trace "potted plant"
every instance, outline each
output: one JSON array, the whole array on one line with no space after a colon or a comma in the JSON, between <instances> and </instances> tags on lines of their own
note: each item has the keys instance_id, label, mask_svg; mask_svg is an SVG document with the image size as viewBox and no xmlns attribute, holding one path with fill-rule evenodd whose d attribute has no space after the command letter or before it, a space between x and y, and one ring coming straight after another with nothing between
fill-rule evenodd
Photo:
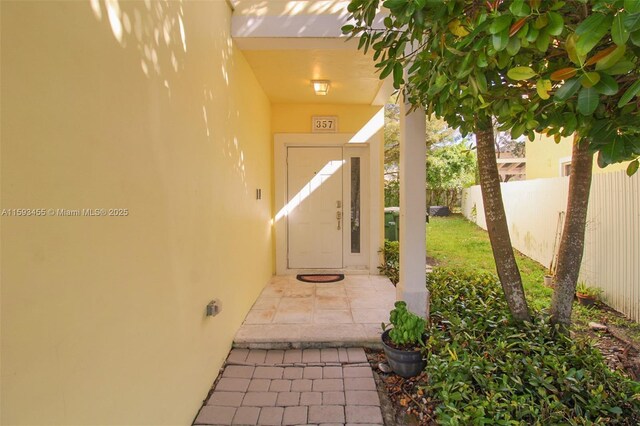
<instances>
[{"instance_id":1,"label":"potted plant","mask_svg":"<svg viewBox=\"0 0 640 426\"><path fill-rule=\"evenodd\" d=\"M390 313L390 324L381 323L383 331L382 338L383 348L391 369L397 374L405 378L417 375L423 370L427 362L423 359L421 351L426 337L425 328L426 320L408 311L404 301L397 301L394 308Z\"/></svg>"},{"instance_id":2,"label":"potted plant","mask_svg":"<svg viewBox=\"0 0 640 426\"><path fill-rule=\"evenodd\" d=\"M578 283L576 290L576 296L580 304L586 306L592 306L599 297L602 292L602 289L588 286L584 281Z\"/></svg>"}]
</instances>

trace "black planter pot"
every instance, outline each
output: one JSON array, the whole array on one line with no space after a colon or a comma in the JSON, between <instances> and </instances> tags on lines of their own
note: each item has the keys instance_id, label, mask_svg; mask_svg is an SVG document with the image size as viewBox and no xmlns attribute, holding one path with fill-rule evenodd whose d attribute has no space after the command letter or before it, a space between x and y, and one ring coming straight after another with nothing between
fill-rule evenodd
<instances>
[{"instance_id":1,"label":"black planter pot","mask_svg":"<svg viewBox=\"0 0 640 426\"><path fill-rule=\"evenodd\" d=\"M385 354L391 368L396 374L406 378L416 376L422 372L426 365L426 360L423 359L420 350L406 351L408 350L398 350L386 344L384 339L387 339L390 330L386 330L382 335L382 343Z\"/></svg>"}]
</instances>

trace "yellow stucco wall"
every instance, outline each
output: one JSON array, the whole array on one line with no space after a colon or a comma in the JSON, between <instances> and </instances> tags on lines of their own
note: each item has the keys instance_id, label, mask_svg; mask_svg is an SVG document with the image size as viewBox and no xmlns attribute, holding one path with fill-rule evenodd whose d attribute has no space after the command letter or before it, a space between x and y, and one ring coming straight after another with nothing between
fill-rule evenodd
<instances>
[{"instance_id":1,"label":"yellow stucco wall","mask_svg":"<svg viewBox=\"0 0 640 426\"><path fill-rule=\"evenodd\" d=\"M562 138L561 143L555 143L553 137L549 137L544 135L537 135L534 142L526 141L526 156L527 160L526 169L526 179L548 178L561 176L560 171L560 160L570 159L572 148L572 138ZM593 173L605 173L627 169L628 162L614 164L602 169L597 165L596 157L594 160Z\"/></svg>"},{"instance_id":2,"label":"yellow stucco wall","mask_svg":"<svg viewBox=\"0 0 640 426\"><path fill-rule=\"evenodd\" d=\"M2 217L1 302L2 352L0 423L7 425L63 424L68 425L190 425L229 349L236 330L272 272L270 187L272 174L270 104L229 35L230 10L226 2L148 2L109 2L122 10L111 10L111 23L104 2L1 1L2 209L53 209L128 208L126 217ZM221 315L205 318L205 305L215 297L222 301ZM255 200L256 187L263 190L262 201Z\"/></svg>"},{"instance_id":3,"label":"yellow stucco wall","mask_svg":"<svg viewBox=\"0 0 640 426\"><path fill-rule=\"evenodd\" d=\"M272 104L272 133L307 133L311 132L311 124L313 116L338 116L338 133L357 133L383 106L336 104Z\"/></svg>"}]
</instances>

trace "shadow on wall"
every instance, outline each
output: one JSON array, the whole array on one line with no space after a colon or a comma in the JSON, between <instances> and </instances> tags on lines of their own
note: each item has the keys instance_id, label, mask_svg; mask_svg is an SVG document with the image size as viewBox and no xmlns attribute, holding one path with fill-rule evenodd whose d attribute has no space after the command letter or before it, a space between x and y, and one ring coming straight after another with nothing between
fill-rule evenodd
<instances>
[{"instance_id":1,"label":"shadow on wall","mask_svg":"<svg viewBox=\"0 0 640 426\"><path fill-rule=\"evenodd\" d=\"M169 72L178 74L184 67L184 61L187 48L184 20L183 0L167 1L122 2L122 6L118 0L104 0L103 4L98 0L89 0L93 12L98 21L105 19L108 23L115 39L124 48L134 47L140 54L140 66L143 73L149 78L152 74L158 77L165 76L163 82L170 98L171 92Z\"/></svg>"},{"instance_id":2,"label":"shadow on wall","mask_svg":"<svg viewBox=\"0 0 640 426\"><path fill-rule=\"evenodd\" d=\"M140 70L149 79L156 80L163 87L167 97L171 100L174 83L192 60L186 60L190 45L188 41L189 29L185 25L184 0L159 0L130 1L108 0L88 0L95 18L109 28L116 42L124 49L136 49L140 57ZM226 122L240 121L240 112L232 97L215 89L208 84L202 83L201 111L204 131L209 142L216 143L213 137L215 123L211 120L212 115L220 115L220 105L226 106ZM198 52L194 54L212 54L219 51L219 76L225 84L229 88L234 77L230 71L235 65L233 43L227 28L209 26L210 31L218 31L215 41L215 49L210 52ZM241 179L244 185L245 193L248 193L244 153L241 147L237 136L228 131L229 125L224 130L216 132L216 138L224 138L222 151L224 156L233 159L234 171Z\"/></svg>"}]
</instances>

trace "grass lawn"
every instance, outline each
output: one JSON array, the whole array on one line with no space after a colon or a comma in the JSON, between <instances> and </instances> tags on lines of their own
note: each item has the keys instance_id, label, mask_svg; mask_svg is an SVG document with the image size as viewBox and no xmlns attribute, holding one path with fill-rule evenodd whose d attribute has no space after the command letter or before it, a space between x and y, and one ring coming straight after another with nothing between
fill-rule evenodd
<instances>
[{"instance_id":1,"label":"grass lawn","mask_svg":"<svg viewBox=\"0 0 640 426\"><path fill-rule=\"evenodd\" d=\"M477 226L460 215L453 215L448 217L431 217L427 229L427 255L435 260L439 266L461 268L478 271L485 271L495 274L496 270L492 252L487 232ZM553 290L543 285L544 267L535 261L516 252L516 258L530 306L538 310L548 308Z\"/></svg>"},{"instance_id":2,"label":"grass lawn","mask_svg":"<svg viewBox=\"0 0 640 426\"><path fill-rule=\"evenodd\" d=\"M485 271L496 274L495 265L487 232L466 219L460 215L454 215L447 217L431 217L427 229L427 254L437 262L438 266L462 268L479 271ZM640 344L640 324L627 319L620 313L601 307L585 307L575 303L572 316L575 330L587 331L589 321L602 322L621 327L629 338ZM549 308L553 290L543 285L544 267L535 261L517 252L516 258L521 274L525 290L530 307L540 310Z\"/></svg>"}]
</instances>

